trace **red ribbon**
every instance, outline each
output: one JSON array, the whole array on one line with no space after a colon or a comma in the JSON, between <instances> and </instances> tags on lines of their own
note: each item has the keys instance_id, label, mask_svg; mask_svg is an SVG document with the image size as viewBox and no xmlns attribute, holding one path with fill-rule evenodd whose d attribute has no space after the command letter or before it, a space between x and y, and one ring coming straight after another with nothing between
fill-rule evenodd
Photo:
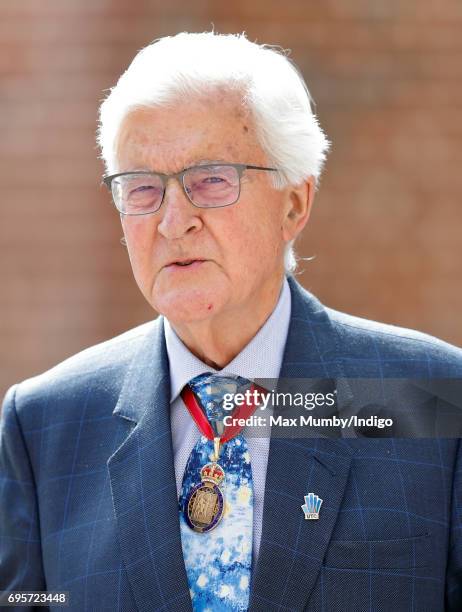
<instances>
[{"instance_id":1,"label":"red ribbon","mask_svg":"<svg viewBox=\"0 0 462 612\"><path fill-rule=\"evenodd\" d=\"M181 396L198 428L209 440L213 440L216 436L208 420L206 415L194 393L190 387L186 385L181 392ZM245 403L237 407L236 411L232 415L233 419L247 418L253 414L260 404L254 403L253 392L256 390L263 395L269 392L254 383L253 382L250 389L251 395L249 404ZM221 443L226 442L236 436L243 429L243 425L233 424L225 427L224 433L220 438Z\"/></svg>"}]
</instances>

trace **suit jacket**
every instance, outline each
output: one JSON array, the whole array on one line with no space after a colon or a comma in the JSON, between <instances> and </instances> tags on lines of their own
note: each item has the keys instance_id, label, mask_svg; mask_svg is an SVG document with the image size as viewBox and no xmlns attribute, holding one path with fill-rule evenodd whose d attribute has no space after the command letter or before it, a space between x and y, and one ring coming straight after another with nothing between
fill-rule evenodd
<instances>
[{"instance_id":1,"label":"suit jacket","mask_svg":"<svg viewBox=\"0 0 462 612\"><path fill-rule=\"evenodd\" d=\"M0 590L57 590L70 592L70 610L145 611L191 611L191 604L181 547L169 413L169 372L162 316L114 338L77 354L47 372L9 389L3 406L0 459ZM250 612L303 611L361 611L427 612L462 610L462 457L458 439L270 438L260 555L252 574ZM292 301L291 319L280 377L328 378L338 382L351 377L461 377L462 351L427 335L359 319L328 309L290 277ZM314 492L323 499L319 520L305 520L300 506L306 493Z\"/></svg>"}]
</instances>

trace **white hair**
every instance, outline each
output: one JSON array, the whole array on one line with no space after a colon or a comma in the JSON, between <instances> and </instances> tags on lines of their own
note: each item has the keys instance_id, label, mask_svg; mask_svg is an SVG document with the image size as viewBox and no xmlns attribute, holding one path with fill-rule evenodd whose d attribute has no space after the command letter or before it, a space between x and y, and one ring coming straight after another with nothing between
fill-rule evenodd
<instances>
[{"instance_id":1,"label":"white hair","mask_svg":"<svg viewBox=\"0 0 462 612\"><path fill-rule=\"evenodd\" d=\"M174 36L162 37L140 50L101 105L97 139L108 174L118 172L117 150L120 128L127 115L137 109L168 105L178 99L187 99L220 88L237 91L242 97L242 102L251 113L260 145L267 156L269 164L279 169L272 180L275 188L281 189L289 185L298 185L311 176L318 182L330 143L324 134L312 109L312 99L301 74L285 53L274 47L250 42L244 34L217 34L213 32L193 33L182 32ZM284 256L286 274L292 274L297 266L292 241L287 244Z\"/></svg>"}]
</instances>

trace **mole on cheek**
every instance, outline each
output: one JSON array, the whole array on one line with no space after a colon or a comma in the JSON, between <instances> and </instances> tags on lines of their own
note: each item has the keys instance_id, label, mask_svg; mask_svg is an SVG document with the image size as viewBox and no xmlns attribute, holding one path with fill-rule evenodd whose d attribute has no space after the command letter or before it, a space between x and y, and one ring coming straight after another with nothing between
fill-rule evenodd
<instances>
[{"instance_id":1,"label":"mole on cheek","mask_svg":"<svg viewBox=\"0 0 462 612\"><path fill-rule=\"evenodd\" d=\"M243 127L243 131L246 132L248 132L248 128L245 124Z\"/></svg>"},{"instance_id":2,"label":"mole on cheek","mask_svg":"<svg viewBox=\"0 0 462 612\"><path fill-rule=\"evenodd\" d=\"M212 304L209 304L207 308L209 310L213 309L212 308Z\"/></svg>"}]
</instances>

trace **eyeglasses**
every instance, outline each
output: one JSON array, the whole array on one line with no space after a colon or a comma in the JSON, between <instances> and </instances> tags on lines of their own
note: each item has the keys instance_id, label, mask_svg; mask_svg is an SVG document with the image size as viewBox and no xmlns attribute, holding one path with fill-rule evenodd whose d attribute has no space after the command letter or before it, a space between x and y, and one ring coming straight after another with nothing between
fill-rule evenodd
<instances>
[{"instance_id":1,"label":"eyeglasses","mask_svg":"<svg viewBox=\"0 0 462 612\"><path fill-rule=\"evenodd\" d=\"M178 180L190 202L198 208L215 208L228 206L234 204L239 199L242 173L246 170L258 170L274 172L278 169L241 164L221 164L215 164L200 165L191 167L174 174L167 174L145 171L124 172L103 177L103 182L111 192L115 206L122 215L144 215L153 213L159 210L163 202L167 184L169 177Z\"/></svg>"}]
</instances>

